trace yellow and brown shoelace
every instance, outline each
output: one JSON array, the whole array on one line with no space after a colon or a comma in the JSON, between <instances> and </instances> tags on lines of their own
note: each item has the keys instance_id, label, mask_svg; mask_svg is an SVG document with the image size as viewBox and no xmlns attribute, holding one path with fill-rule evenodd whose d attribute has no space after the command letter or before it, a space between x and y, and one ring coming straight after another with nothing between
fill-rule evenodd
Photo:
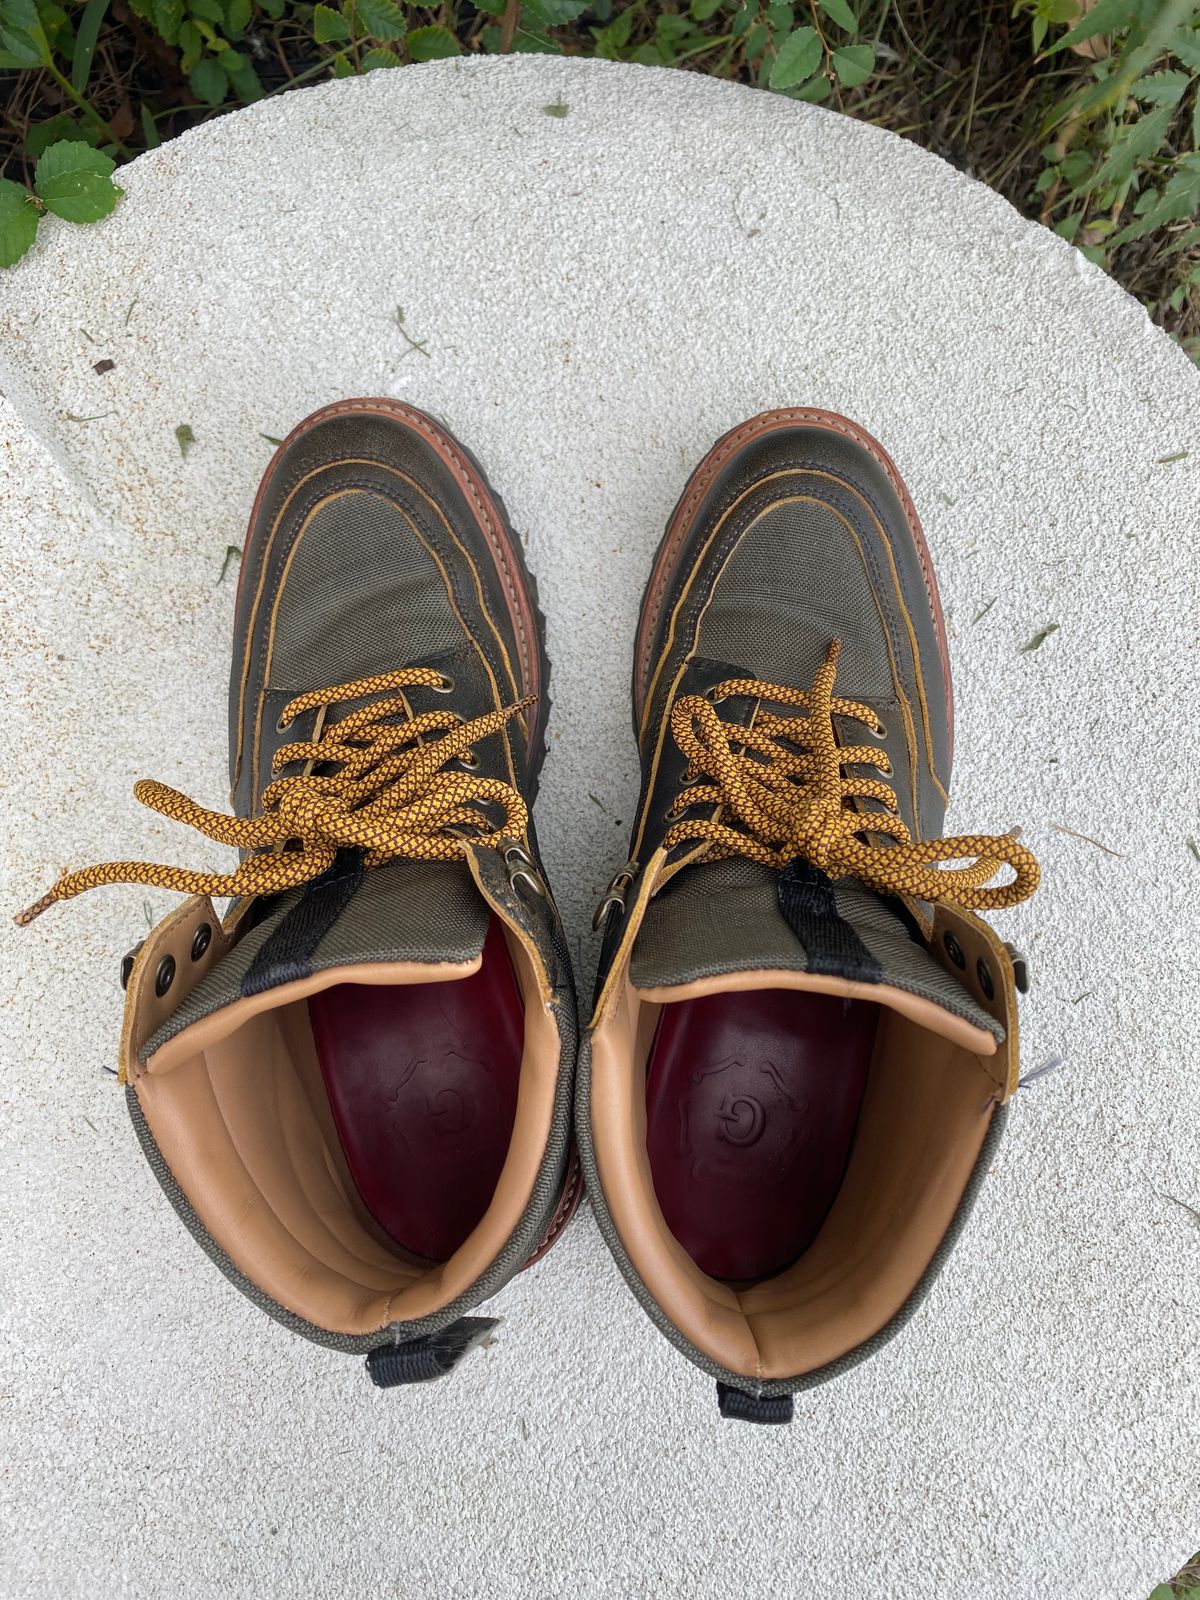
<instances>
[{"instance_id":1,"label":"yellow and brown shoelace","mask_svg":"<svg viewBox=\"0 0 1200 1600\"><path fill-rule=\"evenodd\" d=\"M66 874L43 896L14 919L25 926L53 904L105 884L124 883L168 888L187 894L237 898L275 894L315 880L332 865L340 849L361 849L366 869L397 859L451 860L464 854L467 841L487 847L525 834L529 815L524 800L512 785L465 770L444 770L455 759L468 769L477 763L471 748L534 703L532 698L466 721L448 709L414 714L405 691L418 688L446 691L449 680L432 668L410 667L299 695L283 707L281 729L311 710L320 712L312 739L285 744L274 754L273 771L302 762L304 772L273 780L263 792L261 813L246 819L208 810L173 788L149 779L135 784L134 797L153 810L191 826L210 839L249 853L233 873L214 873L134 861L109 862ZM381 695L332 723L324 719L331 706ZM505 817L500 828L482 807L497 806Z\"/></svg>"},{"instance_id":2,"label":"yellow and brown shoelace","mask_svg":"<svg viewBox=\"0 0 1200 1600\"><path fill-rule=\"evenodd\" d=\"M1012 907L1032 895L1039 882L1039 867L1032 852L1013 836L968 835L916 842L896 810L895 790L880 779L846 777L845 767L872 766L887 775L892 769L877 747L838 745L834 716L859 721L879 737L883 726L869 706L833 695L840 641L833 641L809 691L749 679L727 679L703 695L682 696L671 709L671 735L688 762L684 785L672 810L676 813L701 805L721 808L709 817L675 821L663 839L667 850L693 840L707 845L700 858L712 860L739 854L777 869L800 857L835 877L850 876L882 894L907 896L927 902L949 901L971 911ZM713 704L735 696L795 708L804 716L760 709L750 726L722 721ZM883 804L887 811L855 810L854 801L871 798ZM1013 869L1012 881L985 887L1005 864ZM966 860L971 864L950 869L939 864Z\"/></svg>"}]
</instances>

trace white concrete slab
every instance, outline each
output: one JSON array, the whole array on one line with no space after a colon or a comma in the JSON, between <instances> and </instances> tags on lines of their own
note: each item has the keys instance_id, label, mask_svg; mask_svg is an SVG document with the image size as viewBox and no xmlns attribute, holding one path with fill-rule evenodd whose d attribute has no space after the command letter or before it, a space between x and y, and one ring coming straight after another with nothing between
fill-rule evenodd
<instances>
[{"instance_id":1,"label":"white concrete slab","mask_svg":"<svg viewBox=\"0 0 1200 1600\"><path fill-rule=\"evenodd\" d=\"M150 773L221 804L231 579L216 581L271 451L265 440L337 396L391 392L437 412L479 455L524 533L549 612L555 705L539 826L588 986L593 898L622 856L637 779L626 692L634 618L650 555L689 467L721 431L763 407L810 402L856 416L894 453L924 516L946 601L960 706L953 828L1025 826L1046 867L1040 896L1001 924L1035 961L1025 1023L1027 1065L1060 1051L1068 1066L1022 1094L968 1238L911 1331L845 1380L802 1397L787 1432L719 1424L711 1385L660 1340L625 1291L586 1214L552 1255L498 1298L503 1336L444 1385L380 1396L355 1362L291 1339L225 1285L177 1223L137 1150L113 1079L120 955L170 898L114 889L3 934L2 1593L7 1596L467 1597L884 1595L909 1600L1138 1599L1200 1543L1200 1229L1180 1201L1199 1207L1196 1009L1200 810L1196 773L1200 375L1114 284L985 189L904 141L818 110L681 74L545 58L432 65L304 91L220 120L125 168L126 200L101 227L43 224L36 250L0 283L6 740L3 904L21 906L61 868L120 853L201 862L208 847L135 807L129 784ZM1051 621L1060 627L1036 653L1019 648Z\"/></svg>"}]
</instances>

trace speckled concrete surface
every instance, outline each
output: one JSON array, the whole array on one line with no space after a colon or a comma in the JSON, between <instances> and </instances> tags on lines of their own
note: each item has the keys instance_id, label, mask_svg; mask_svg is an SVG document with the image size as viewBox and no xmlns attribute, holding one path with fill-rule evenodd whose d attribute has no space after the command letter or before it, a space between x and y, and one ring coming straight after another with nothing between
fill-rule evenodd
<instances>
[{"instance_id":1,"label":"speckled concrete surface","mask_svg":"<svg viewBox=\"0 0 1200 1600\"><path fill-rule=\"evenodd\" d=\"M1037 901L999 920L1035 964L1025 1019L1027 1065L1061 1052L1067 1067L1022 1092L971 1232L910 1332L844 1381L800 1397L790 1431L719 1424L710 1385L660 1340L626 1293L585 1213L556 1252L498 1298L502 1337L443 1385L380 1396L354 1361L294 1341L224 1284L176 1222L137 1151L113 1079L120 956L170 898L114 889L55 911L23 935L3 927L2 1593L7 1596L267 1597L892 1596L907 1600L1139 1600L1200 1543L1200 1227L1179 1202L1199 1207L1196 1006L1200 823L1196 771L1200 377L1115 285L981 187L903 141L822 112L680 74L528 58L416 68L297 94L222 120L126 168L127 199L101 227L43 224L35 252L0 282L5 778L4 903L22 905L61 868L121 853L202 862L212 849L135 807L130 782L150 773L221 804L231 573L217 581L277 434L338 396L392 392L440 414L483 460L523 534L549 610L555 705L539 825L587 984L592 900L622 855L637 780L626 698L633 623L652 548L689 467L722 430L763 407L809 402L855 415L894 453L924 516L946 603L960 707L953 829L1025 827L1046 867ZM1052 621L1060 626L1034 653L1020 647Z\"/></svg>"}]
</instances>

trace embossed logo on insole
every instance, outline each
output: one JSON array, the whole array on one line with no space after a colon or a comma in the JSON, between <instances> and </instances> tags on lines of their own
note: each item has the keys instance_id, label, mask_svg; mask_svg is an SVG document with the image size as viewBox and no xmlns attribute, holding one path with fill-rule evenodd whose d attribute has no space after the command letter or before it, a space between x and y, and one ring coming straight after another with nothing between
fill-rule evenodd
<instances>
[{"instance_id":1,"label":"embossed logo on insole","mask_svg":"<svg viewBox=\"0 0 1200 1600\"><path fill-rule=\"evenodd\" d=\"M717 1178L724 1182L760 1182L764 1158L775 1170L776 1177L790 1166L810 1142L810 1133L803 1123L809 1105L805 1097L789 1094L782 1074L768 1058L751 1063L738 1056L693 1072L689 1091L679 1103L679 1154L689 1156L694 1179ZM741 1153L760 1146L748 1164Z\"/></svg>"},{"instance_id":2,"label":"embossed logo on insole","mask_svg":"<svg viewBox=\"0 0 1200 1600\"><path fill-rule=\"evenodd\" d=\"M761 1102L747 1095L727 1095L716 1111L718 1125L717 1137L725 1142L743 1147L753 1144L760 1138L766 1124L766 1114Z\"/></svg>"},{"instance_id":3,"label":"embossed logo on insole","mask_svg":"<svg viewBox=\"0 0 1200 1600\"><path fill-rule=\"evenodd\" d=\"M413 1057L390 1088L380 1095L388 1124L415 1135L423 1125L439 1138L452 1138L463 1134L476 1119L480 1092L490 1101L492 1090L492 1070L486 1062L453 1052L435 1064L424 1057ZM470 1094L444 1084L429 1087L427 1080L432 1072L443 1079L449 1069L465 1070L473 1075Z\"/></svg>"}]
</instances>

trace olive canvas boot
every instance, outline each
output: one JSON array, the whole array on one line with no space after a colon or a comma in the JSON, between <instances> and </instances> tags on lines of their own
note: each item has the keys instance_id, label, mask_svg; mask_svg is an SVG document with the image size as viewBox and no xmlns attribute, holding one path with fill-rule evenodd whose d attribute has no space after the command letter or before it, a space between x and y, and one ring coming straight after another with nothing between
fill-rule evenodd
<instances>
[{"instance_id":1,"label":"olive canvas boot","mask_svg":"<svg viewBox=\"0 0 1200 1600\"><path fill-rule=\"evenodd\" d=\"M833 1377L879 1348L910 1315L956 1239L1001 1130L1018 1074L1015 993L1024 969L976 912L1016 904L1037 887L1035 858L1013 836L939 838L952 770L952 711L947 649L938 597L917 515L892 461L860 427L828 412L794 409L758 416L719 441L690 479L655 560L636 639L633 697L644 779L629 857L601 903L604 942L594 1014L583 1045L576 1092L579 1150L598 1223L633 1291L662 1333L717 1381L721 1413L763 1423L790 1420L793 1393ZM987 887L1005 863L1012 881Z\"/></svg>"},{"instance_id":2,"label":"olive canvas boot","mask_svg":"<svg viewBox=\"0 0 1200 1600\"><path fill-rule=\"evenodd\" d=\"M438 1377L491 1331L493 1320L467 1315L558 1236L579 1193L570 1158L570 1090L577 1036L572 974L528 813L544 751L548 671L534 589L501 505L470 455L432 418L390 399L336 403L300 424L273 457L252 512L237 601L229 709L233 817L207 811L165 785L144 781L134 791L144 803L243 853L237 870L218 874L120 861L66 876L24 918L103 882L150 883L190 894L123 963L126 1004L119 1068L139 1142L172 1204L218 1267L268 1314L318 1343L363 1355L380 1386ZM234 897L224 918L211 900Z\"/></svg>"}]
</instances>

